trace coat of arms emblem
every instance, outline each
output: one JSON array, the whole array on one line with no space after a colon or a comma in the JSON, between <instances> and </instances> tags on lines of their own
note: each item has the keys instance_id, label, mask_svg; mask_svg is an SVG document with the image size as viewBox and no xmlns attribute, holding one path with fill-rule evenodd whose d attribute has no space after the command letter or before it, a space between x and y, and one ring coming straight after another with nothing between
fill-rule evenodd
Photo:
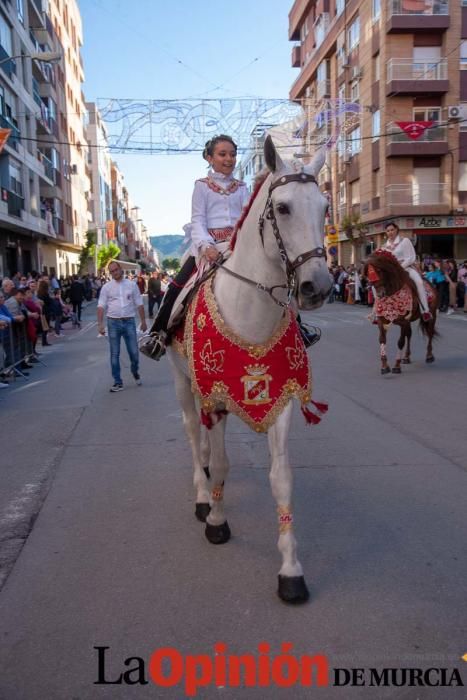
<instances>
[{"instance_id":1,"label":"coat of arms emblem","mask_svg":"<svg viewBox=\"0 0 467 700\"><path fill-rule=\"evenodd\" d=\"M268 403L272 400L269 395L269 383L272 378L267 372L270 367L263 365L256 364L244 367L248 374L240 378L244 386L244 396L243 403L253 405Z\"/></svg>"}]
</instances>

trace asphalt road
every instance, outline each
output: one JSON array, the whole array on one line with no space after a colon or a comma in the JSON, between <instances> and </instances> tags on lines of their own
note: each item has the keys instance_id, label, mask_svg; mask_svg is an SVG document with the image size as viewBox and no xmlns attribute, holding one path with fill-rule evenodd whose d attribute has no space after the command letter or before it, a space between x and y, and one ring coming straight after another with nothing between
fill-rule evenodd
<instances>
[{"instance_id":1,"label":"asphalt road","mask_svg":"<svg viewBox=\"0 0 467 700\"><path fill-rule=\"evenodd\" d=\"M188 697L183 678L192 677L187 659L182 680L172 687L160 688L149 679L148 660L156 649L173 647L183 658L205 653L213 663L215 643L225 643L228 655L251 654L257 663L259 643L270 644L270 662L281 653L281 643L293 643L292 656L325 654L330 668L361 668L366 685L335 687L331 670L328 687L279 687L271 680L262 687L229 687L229 682L199 688L198 698L276 698L444 700L466 697L461 687L370 687L370 668L457 668L467 685L467 664L460 659L467 651L466 578L467 449L465 408L467 392L467 313L441 318L435 365L424 364L423 340L416 331L412 364L399 375L380 376L377 331L366 320L367 309L335 303L305 317L321 326L324 337L312 350L315 399L329 401L330 411L319 426L306 427L297 408L291 435L291 456L295 469L295 522L300 557L311 592L311 601L302 607L286 607L275 595L279 564L274 504L269 487L266 437L254 434L236 418L229 418L228 445L232 468L226 488L226 505L233 539L225 546L210 546L194 514L190 459L166 359L156 364L142 357L143 387L134 386L125 358L125 392L109 394L110 378L107 340L97 338L93 305L87 309L81 332L68 332L41 356L47 366L33 368L28 383L22 380L0 393L2 437L0 519L2 589L0 595L0 700L122 700ZM98 651L93 647L106 647L103 675L108 683L98 685ZM133 683L115 683L121 674L136 668L125 678Z\"/></svg>"}]
</instances>

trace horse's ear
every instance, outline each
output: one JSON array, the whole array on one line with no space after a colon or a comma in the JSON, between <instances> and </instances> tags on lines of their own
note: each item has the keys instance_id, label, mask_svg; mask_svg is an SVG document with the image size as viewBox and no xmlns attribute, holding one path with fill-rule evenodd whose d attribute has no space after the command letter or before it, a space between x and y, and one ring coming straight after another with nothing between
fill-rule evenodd
<instances>
[{"instance_id":1,"label":"horse's ear","mask_svg":"<svg viewBox=\"0 0 467 700\"><path fill-rule=\"evenodd\" d=\"M272 139L270 135L268 135L265 140L264 147L264 153L265 161L270 171L275 172L279 170L283 167L283 163L275 147Z\"/></svg>"},{"instance_id":2,"label":"horse's ear","mask_svg":"<svg viewBox=\"0 0 467 700\"><path fill-rule=\"evenodd\" d=\"M322 168L325 162L326 156L326 147L321 147L315 154L309 165L307 166L307 170L310 170L316 178Z\"/></svg>"}]
</instances>

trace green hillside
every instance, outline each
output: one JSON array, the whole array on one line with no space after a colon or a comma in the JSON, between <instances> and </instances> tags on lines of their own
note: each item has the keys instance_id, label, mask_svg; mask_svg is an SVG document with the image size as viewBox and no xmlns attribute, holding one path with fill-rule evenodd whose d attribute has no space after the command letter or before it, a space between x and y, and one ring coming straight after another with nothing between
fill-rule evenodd
<instances>
[{"instance_id":1,"label":"green hillside","mask_svg":"<svg viewBox=\"0 0 467 700\"><path fill-rule=\"evenodd\" d=\"M174 234L169 234L167 235L151 236L150 239L152 247L158 252L161 262L164 258L171 257L180 258L183 252L181 245L184 239L184 235Z\"/></svg>"}]
</instances>

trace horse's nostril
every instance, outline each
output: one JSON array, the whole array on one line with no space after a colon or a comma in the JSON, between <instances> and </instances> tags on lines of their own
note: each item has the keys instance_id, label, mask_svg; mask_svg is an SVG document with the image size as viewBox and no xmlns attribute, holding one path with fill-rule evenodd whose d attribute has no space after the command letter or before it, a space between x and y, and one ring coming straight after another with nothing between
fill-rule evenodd
<instances>
[{"instance_id":1,"label":"horse's nostril","mask_svg":"<svg viewBox=\"0 0 467 700\"><path fill-rule=\"evenodd\" d=\"M304 282L300 285L300 293L304 296L312 296L314 293L314 286L312 282L308 281Z\"/></svg>"}]
</instances>

